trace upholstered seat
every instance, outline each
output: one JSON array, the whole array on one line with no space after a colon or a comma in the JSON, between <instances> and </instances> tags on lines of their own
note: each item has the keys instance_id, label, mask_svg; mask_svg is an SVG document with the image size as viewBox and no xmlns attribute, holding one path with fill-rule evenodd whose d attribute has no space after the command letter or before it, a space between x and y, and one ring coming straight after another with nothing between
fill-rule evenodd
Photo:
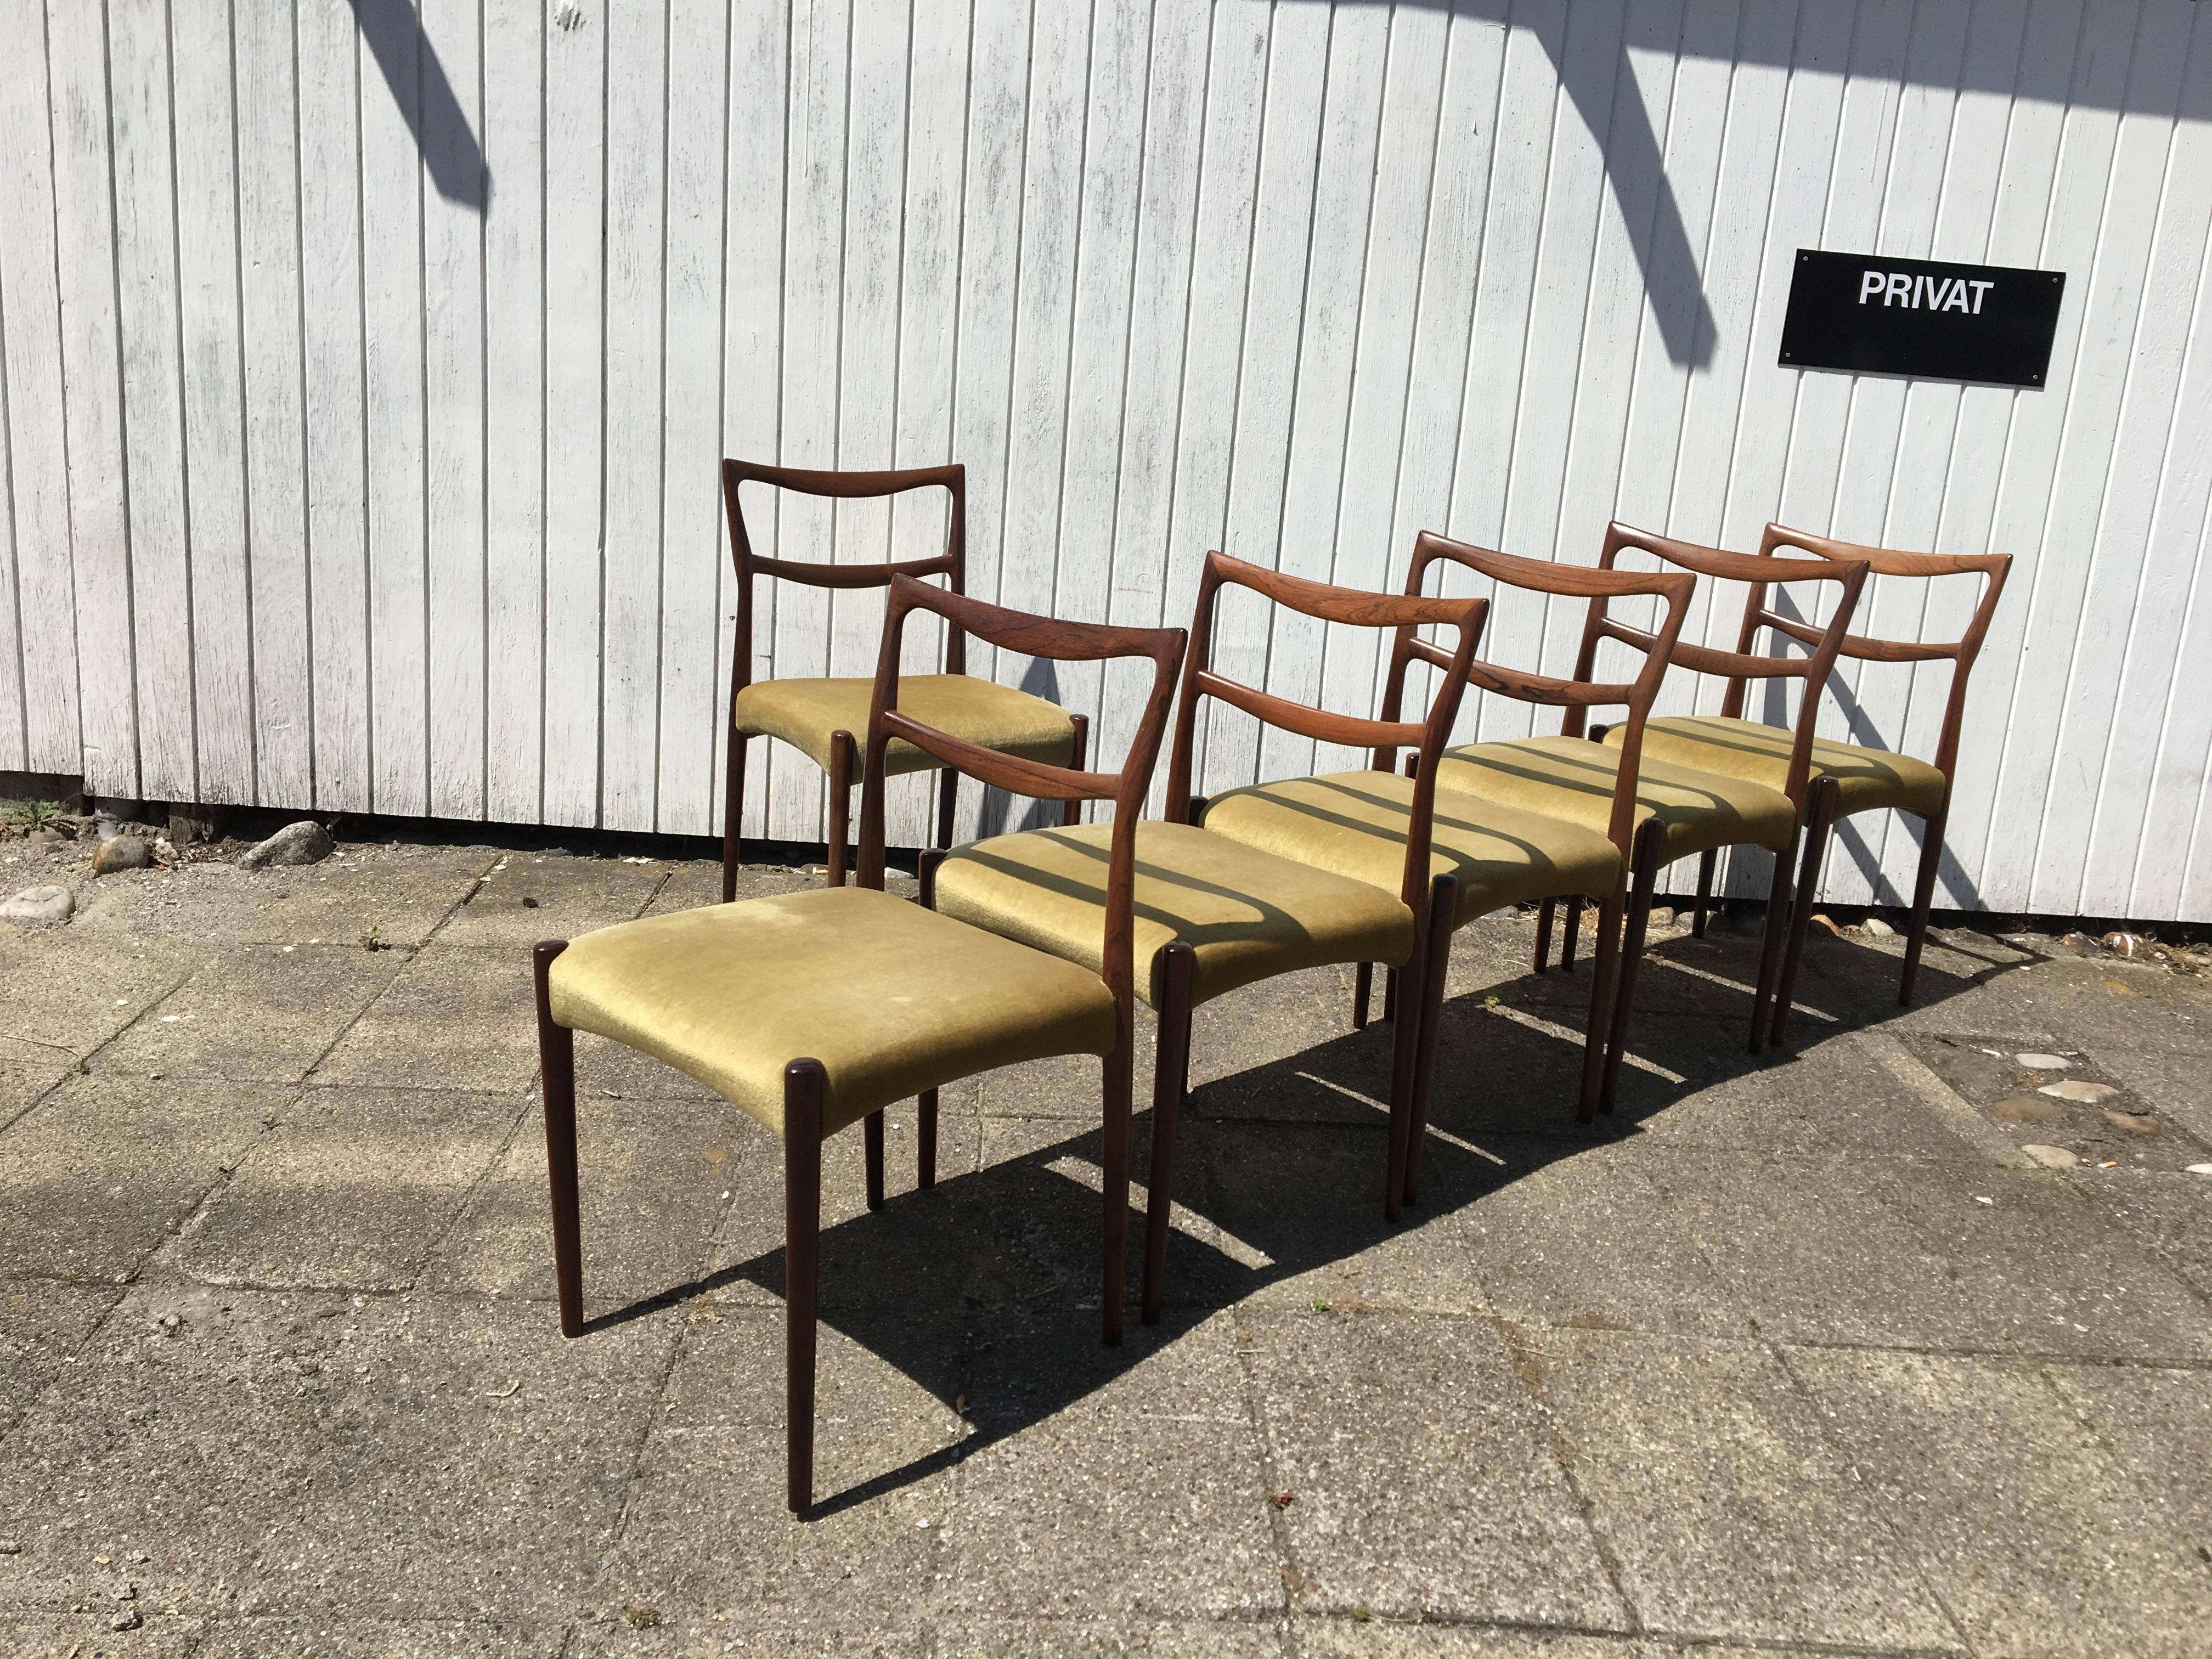
<instances>
[{"instance_id":1,"label":"upholstered seat","mask_svg":"<svg viewBox=\"0 0 2212 1659\"><path fill-rule=\"evenodd\" d=\"M1205 827L1242 843L1396 893L1403 878L1407 823L1414 782L1389 772L1364 770L1297 779L1231 790L1207 800L1204 814ZM1439 787L1434 806L1430 875L1453 875L1458 881L1456 927L1504 905L1574 891L1601 897L1613 891L1621 866L1619 854L1601 830L1510 807L1460 799Z\"/></svg>"},{"instance_id":2,"label":"upholstered seat","mask_svg":"<svg viewBox=\"0 0 2212 1659\"><path fill-rule=\"evenodd\" d=\"M1647 773L1653 759L1749 781L1778 790L1784 787L1795 734L1790 730L1721 715L1656 718L1647 724L1644 749ZM1838 790L1838 811L1844 816L1873 810L1894 809L1928 817L1942 807L1948 788L1937 768L1911 757L1815 738L1811 750L1808 779L1834 778Z\"/></svg>"},{"instance_id":3,"label":"upholstered seat","mask_svg":"<svg viewBox=\"0 0 2212 1659\"><path fill-rule=\"evenodd\" d=\"M1057 765L1071 764L1075 750L1074 726L1068 713L1059 706L1026 692L963 674L902 675L898 681L899 709L918 721L963 739L1018 757ZM753 683L738 691L732 713L737 731L744 736L764 735L792 744L826 771L831 770L830 738L834 731L845 730L856 739L851 781L860 782L865 766L864 744L874 684L872 678L780 678ZM940 763L911 744L894 738L886 748L886 775L933 769Z\"/></svg>"},{"instance_id":4,"label":"upholstered seat","mask_svg":"<svg viewBox=\"0 0 2212 1659\"><path fill-rule=\"evenodd\" d=\"M1580 737L1552 736L1474 744L1445 750L1438 762L1438 787L1604 831L1612 821L1620 750ZM1751 844L1780 851L1792 846L1796 825L1796 809L1780 790L1739 778L1655 761L1647 753L1640 764L1634 829L1656 817L1666 826L1662 863L1723 847Z\"/></svg>"},{"instance_id":5,"label":"upholstered seat","mask_svg":"<svg viewBox=\"0 0 2212 1659\"><path fill-rule=\"evenodd\" d=\"M1116 1038L1115 1002L1097 974L871 889L832 887L717 905L616 925L575 938L550 964L550 1012L559 1025L597 1032L650 1054L689 1073L780 1133L783 1125L786 1066L799 1057L819 1059L828 1074L821 1132L825 1137L896 1100L998 1066L1060 1054L1107 1054Z\"/></svg>"},{"instance_id":6,"label":"upholstered seat","mask_svg":"<svg viewBox=\"0 0 2212 1659\"><path fill-rule=\"evenodd\" d=\"M1284 859L1193 826L1148 821L1137 825L1134 867L1133 959L1136 990L1157 1008L1160 1005L1162 952L1178 939L1194 947L1194 1003L1264 978L1328 963L1368 961L1401 964L1412 951L1414 918L1395 893ZM1112 826L1101 824L1028 831L996 837L948 854L935 872L934 902L939 914L983 927L1097 971Z\"/></svg>"}]
</instances>

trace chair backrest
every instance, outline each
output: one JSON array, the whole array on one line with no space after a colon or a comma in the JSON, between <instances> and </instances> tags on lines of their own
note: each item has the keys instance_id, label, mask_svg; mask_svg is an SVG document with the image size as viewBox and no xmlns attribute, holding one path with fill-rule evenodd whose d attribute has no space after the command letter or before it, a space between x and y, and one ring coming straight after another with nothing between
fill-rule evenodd
<instances>
[{"instance_id":1,"label":"chair backrest","mask_svg":"<svg viewBox=\"0 0 2212 1659\"><path fill-rule=\"evenodd\" d=\"M724 495L737 582L737 617L731 697L751 682L754 578L759 574L832 589L885 586L900 574L919 577L944 574L952 592L964 592L964 465L957 464L917 469L867 471L814 471L726 459L723 462ZM752 550L740 502L741 485L750 483L832 500L874 499L925 489L943 489L951 498L945 551L923 559L845 564L799 562L757 555ZM964 637L959 627L947 625L945 672L964 673Z\"/></svg>"},{"instance_id":2,"label":"chair backrest","mask_svg":"<svg viewBox=\"0 0 2212 1659\"><path fill-rule=\"evenodd\" d=\"M1167 815L1170 822L1188 822L1197 708L1200 697L1215 697L1266 723L1318 741L1373 747L1376 766L1387 770L1398 745L1417 746L1422 759L1408 820L1401 897L1419 918L1425 914L1437 758L1449 734L1487 610L1486 601L1383 594L1327 584L1269 570L1217 551L1209 552L1201 576L1192 629L1194 642L1182 689L1168 784ZM1245 587L1288 609L1327 623L1398 629L1402 637L1427 624L1455 627L1459 635L1455 649L1449 654L1431 646L1445 673L1425 720L1399 720L1395 703L1383 719L1358 718L1287 700L1227 678L1211 666L1213 623L1219 592L1225 584Z\"/></svg>"},{"instance_id":3,"label":"chair backrest","mask_svg":"<svg viewBox=\"0 0 2212 1659\"><path fill-rule=\"evenodd\" d=\"M1804 680L1784 792L1794 804L1802 805L1820 702L1868 574L1866 562L1787 558L1770 554L1747 555L1650 534L1615 522L1607 527L1599 564L1608 570L1622 551L1638 550L1696 574L1748 584L1749 592L1735 650L1725 651L1691 642L1676 642L1670 665L1726 678L1722 714L1740 719L1749 681L1796 678ZM1766 602L1770 587L1802 582L1837 584L1840 591L1834 611L1824 628L1778 614ZM1607 616L1602 605L1594 600L1585 629L1577 672L1586 672L1601 639L1613 638L1640 649L1648 648L1650 635ZM1765 656L1753 653L1759 629L1765 628L1813 647L1807 657Z\"/></svg>"},{"instance_id":4,"label":"chair backrest","mask_svg":"<svg viewBox=\"0 0 2212 1659\"><path fill-rule=\"evenodd\" d=\"M1158 757L1186 640L1184 630L1079 623L1012 610L933 586L903 572L892 578L867 730L858 874L860 884L881 889L884 884L885 750L892 738L906 740L962 773L1016 793L1048 800L1110 799L1115 807L1109 857L1102 977L1127 1015L1132 992L1134 836ZM1016 757L971 743L915 720L896 706L901 642L906 619L917 610L928 611L1006 651L1061 661L1143 657L1154 662L1154 682L1120 771L1092 772Z\"/></svg>"},{"instance_id":5,"label":"chair backrest","mask_svg":"<svg viewBox=\"0 0 2212 1659\"><path fill-rule=\"evenodd\" d=\"M1486 692L1563 708L1562 734L1582 736L1589 708L1625 705L1628 709L1608 834L1625 861L1631 854L1641 747L1649 712L1674 653L1695 579L1681 574L1626 572L1532 560L1424 532L1417 540L1407 581L1407 593L1419 593L1430 568L1441 561L1459 564L1500 583L1525 591L1589 599L1591 626L1600 621L1610 599L1636 596L1657 597L1666 608L1656 631L1635 632L1630 641L1644 653L1644 668L1632 683L1594 681L1594 648L1587 635L1573 678L1564 679L1477 659L1469 665L1469 682ZM1383 696L1386 714L1396 714L1409 665L1416 659L1442 666L1443 653L1410 629L1403 629L1395 641Z\"/></svg>"},{"instance_id":6,"label":"chair backrest","mask_svg":"<svg viewBox=\"0 0 2212 1659\"><path fill-rule=\"evenodd\" d=\"M1762 538L1762 555L1783 547L1798 549L1829 561L1864 562L1874 574L1929 579L1949 574L1981 575L1986 581L1967 629L1958 641L1937 643L1897 641L1847 634L1840 641L1841 654L1857 659L1887 662L1950 659L1954 665L1935 764L1948 780L1953 777L1969 674L1983 643L2013 562L2011 555L1946 555L1914 553L1843 542L1769 523ZM1795 639L1809 639L1802 623L1784 622L1775 624Z\"/></svg>"}]
</instances>

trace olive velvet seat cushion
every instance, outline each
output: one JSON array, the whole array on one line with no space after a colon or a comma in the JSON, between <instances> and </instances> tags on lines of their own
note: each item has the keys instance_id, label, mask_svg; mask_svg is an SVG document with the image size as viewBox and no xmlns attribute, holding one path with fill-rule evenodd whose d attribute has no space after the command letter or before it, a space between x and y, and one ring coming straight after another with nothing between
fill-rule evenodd
<instances>
[{"instance_id":1,"label":"olive velvet seat cushion","mask_svg":"<svg viewBox=\"0 0 2212 1659\"><path fill-rule=\"evenodd\" d=\"M1049 764L1070 765L1074 753L1074 729L1070 714L1058 705L1020 690L964 675L901 675L898 684L898 708L921 723L987 748ZM825 771L830 769L831 733L844 729L856 740L852 777L856 783L863 775L865 743L874 685L872 678L783 678L757 682L740 689L734 703L734 721L740 733L775 738L801 750ZM938 769L942 763L912 744L894 738L887 746L885 772L889 775Z\"/></svg>"},{"instance_id":2,"label":"olive velvet seat cushion","mask_svg":"<svg viewBox=\"0 0 2212 1659\"><path fill-rule=\"evenodd\" d=\"M1684 716L1653 720L1646 725L1644 757L1750 781L1778 790L1785 786L1794 734L1790 730L1723 716ZM1936 767L1911 757L1815 738L1810 754L1808 780L1832 777L1838 785L1838 811L1844 816L1873 810L1896 809L1926 817L1941 810L1947 794L1946 780Z\"/></svg>"}]
</instances>

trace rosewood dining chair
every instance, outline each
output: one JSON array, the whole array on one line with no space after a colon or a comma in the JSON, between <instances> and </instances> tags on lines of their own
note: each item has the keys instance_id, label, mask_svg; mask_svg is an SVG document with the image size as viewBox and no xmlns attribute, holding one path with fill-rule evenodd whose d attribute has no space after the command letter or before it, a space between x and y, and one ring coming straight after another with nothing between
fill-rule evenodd
<instances>
[{"instance_id":1,"label":"rosewood dining chair","mask_svg":"<svg viewBox=\"0 0 2212 1659\"><path fill-rule=\"evenodd\" d=\"M1769 1041L1783 1035L1828 837L1838 817L1890 809L1921 818L1924 825L1899 984L1899 1005L1910 1006L1927 932L1958 756L1968 682L2012 565L2011 556L1919 554L1844 542L1769 523L1761 539L1762 557L1792 549L1842 566L1862 563L1875 576L1929 581L1946 576L1978 577L1982 590L1960 639L1935 643L1844 634L1837 643L1841 656L1874 663L1949 662L1953 666L1933 763L1886 750L1809 736L1809 722L1802 717L1796 732L1744 718L1746 679L1731 676L1717 715L1665 717L1650 722L1646 737L1647 755L1783 787L1802 762L1812 786L1812 803L1788 949L1771 1012ZM1762 625L1817 651L1826 643L1826 632L1766 608L1763 590L1754 586L1746 607L1737 651L1747 653ZM1700 926L1711 880L1710 860L1701 871L1697 920Z\"/></svg>"},{"instance_id":2,"label":"rosewood dining chair","mask_svg":"<svg viewBox=\"0 0 2212 1659\"><path fill-rule=\"evenodd\" d=\"M534 962L560 1318L566 1336L584 1331L573 1031L593 1030L679 1067L750 1114L783 1141L786 1184L787 1504L803 1515L811 1506L822 1143L858 1121L864 1126L868 1207L884 1204L883 1109L911 1095L923 1102L919 1186L933 1184L936 1090L958 1079L1035 1059L1080 1053L1100 1056L1106 1145L1122 1148L1119 1179L1109 1158L1103 1220L1103 1322L1108 1342L1121 1336L1132 1058L1131 932L1137 821L1160 747L1186 638L1181 629L1084 626L1005 610L896 574L890 581L883 643L868 711L858 887L827 886L651 917L536 945ZM884 891L884 750L897 740L988 783L1055 800L1112 799L1118 818L1102 853L1108 902L1097 914L1097 951L1081 966L957 921ZM901 641L907 619L927 611L1002 648L1060 660L1148 658L1153 680L1123 766L1097 774L991 750L932 726L902 706Z\"/></svg>"},{"instance_id":3,"label":"rosewood dining chair","mask_svg":"<svg viewBox=\"0 0 2212 1659\"><path fill-rule=\"evenodd\" d=\"M949 592L962 592L964 586L964 467L959 464L900 471L823 472L726 459L723 464L724 493L736 576L737 611L727 738L722 895L725 902L735 898L749 738L760 735L790 744L823 769L828 779L827 884L839 886L846 880L851 789L860 779L860 747L874 683L870 677L752 678L755 579L762 575L837 591L885 586L896 575L945 577ZM832 500L879 499L915 491L944 490L949 501L945 551L926 558L868 563L804 562L755 553L739 497L748 483ZM901 676L905 708L914 717L978 746L1079 769L1085 764L1086 719L1028 692L966 674L964 630L947 618L943 673ZM926 770L939 773L935 845L951 844L957 775L917 746L901 740L890 745L884 763L892 775Z\"/></svg>"},{"instance_id":4,"label":"rosewood dining chair","mask_svg":"<svg viewBox=\"0 0 2212 1659\"><path fill-rule=\"evenodd\" d=\"M1163 1302L1177 1125L1187 1093L1193 1012L1197 1006L1266 977L1337 963L1418 962L1434 907L1450 908L1459 881L1452 858L1431 859L1431 786L1407 790L1399 806L1407 828L1388 884L1324 868L1192 823L1174 807L1188 795L1196 703L1200 696L1218 697L1275 726L1324 741L1418 744L1433 757L1447 737L1486 607L1481 600L1412 599L1342 588L1263 569L1216 552L1207 556L1193 625L1200 641L1209 639L1222 586L1245 587L1275 605L1325 623L1367 627L1431 625L1457 631L1439 689L1424 720L1390 723L1349 718L1272 696L1211 672L1201 647L1182 684L1171 768L1168 819L1136 825L1135 896L1139 993L1158 1012L1158 1025L1142 1310L1146 1323L1158 1319ZM951 851L934 867L933 901L944 913L1082 963L1094 957L1100 908L1111 898L1103 856L1106 830L1097 825L1010 834ZM1411 1022L1395 1036L1385 1209L1395 1218L1397 1180L1416 1079L1418 1026Z\"/></svg>"}]
</instances>

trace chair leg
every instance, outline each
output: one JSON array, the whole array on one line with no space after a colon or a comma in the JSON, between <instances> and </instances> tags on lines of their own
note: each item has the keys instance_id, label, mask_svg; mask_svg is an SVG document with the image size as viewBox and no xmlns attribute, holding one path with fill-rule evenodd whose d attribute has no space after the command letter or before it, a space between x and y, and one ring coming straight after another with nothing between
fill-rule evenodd
<instances>
[{"instance_id":1,"label":"chair leg","mask_svg":"<svg viewBox=\"0 0 2212 1659\"><path fill-rule=\"evenodd\" d=\"M934 846L938 849L947 849L951 846L957 802L957 785L960 775L956 768L939 768L936 773L938 793L936 831Z\"/></svg>"},{"instance_id":2,"label":"chair leg","mask_svg":"<svg viewBox=\"0 0 2212 1659\"><path fill-rule=\"evenodd\" d=\"M1817 893L1826 846L1837 813L1838 787L1832 778L1823 778L1814 784L1812 794L1812 811L1802 853L1802 862L1791 904L1788 942L1771 1013L1768 1042L1779 1047L1794 998L1795 983Z\"/></svg>"},{"instance_id":3,"label":"chair leg","mask_svg":"<svg viewBox=\"0 0 2212 1659\"><path fill-rule=\"evenodd\" d=\"M1697 892L1693 908L1692 937L1700 939L1705 937L1711 891L1717 868L1717 849L1711 849L1702 854L1699 860Z\"/></svg>"},{"instance_id":4,"label":"chair leg","mask_svg":"<svg viewBox=\"0 0 2212 1659\"><path fill-rule=\"evenodd\" d=\"M866 1206L870 1211L880 1210L884 1205L885 1169L884 1121L882 1109L866 1115L863 1121L866 1195Z\"/></svg>"},{"instance_id":5,"label":"chair leg","mask_svg":"<svg viewBox=\"0 0 2212 1659\"><path fill-rule=\"evenodd\" d=\"M787 1197L786 1266L787 1328L787 1505L793 1514L803 1515L811 1507L820 1212L822 1116L827 1075L817 1060L800 1059L786 1066L784 1139Z\"/></svg>"},{"instance_id":6,"label":"chair leg","mask_svg":"<svg viewBox=\"0 0 2212 1659\"><path fill-rule=\"evenodd\" d=\"M1560 964L1563 971L1571 971L1575 964L1584 902L1583 896L1574 895L1569 898L1560 951Z\"/></svg>"},{"instance_id":7,"label":"chair leg","mask_svg":"<svg viewBox=\"0 0 2212 1659\"><path fill-rule=\"evenodd\" d=\"M1352 1013L1352 1026L1355 1030L1363 1029L1369 1023L1373 975L1373 963L1363 962L1356 965Z\"/></svg>"},{"instance_id":8,"label":"chair leg","mask_svg":"<svg viewBox=\"0 0 2212 1659\"><path fill-rule=\"evenodd\" d=\"M1073 714L1071 717L1073 731L1073 769L1080 771L1087 766L1088 720L1083 714ZM1064 827L1073 827L1080 823L1083 803L1080 799L1070 799L1064 804L1063 823Z\"/></svg>"},{"instance_id":9,"label":"chair leg","mask_svg":"<svg viewBox=\"0 0 2212 1659\"><path fill-rule=\"evenodd\" d=\"M1128 1223L1133 1060L1129 1038L1125 1030L1115 1050L1101 1062L1103 1085L1102 1152L1103 1194L1102 1241L1102 1333L1106 1346L1119 1346L1122 1334Z\"/></svg>"},{"instance_id":10,"label":"chair leg","mask_svg":"<svg viewBox=\"0 0 2212 1659\"><path fill-rule=\"evenodd\" d=\"M1791 872L1796 848L1794 836L1790 845L1775 853L1774 868L1762 932L1761 957L1755 988L1747 1049L1753 1054L1761 1054L1765 1042L1766 1024L1779 973L1783 946L1791 911Z\"/></svg>"},{"instance_id":11,"label":"chair leg","mask_svg":"<svg viewBox=\"0 0 2212 1659\"><path fill-rule=\"evenodd\" d=\"M1633 886L1626 908L1625 934L1616 970L1617 985L1599 1103L1600 1111L1608 1115L1613 1110L1620 1073L1624 1058L1637 972L1644 947L1657 870L1663 858L1664 829L1656 818L1647 821L1633 844Z\"/></svg>"},{"instance_id":12,"label":"chair leg","mask_svg":"<svg viewBox=\"0 0 2212 1659\"><path fill-rule=\"evenodd\" d=\"M1533 973L1541 975L1548 969L1552 935L1553 931L1556 900L1546 897L1540 903L1538 917L1536 939L1534 955Z\"/></svg>"},{"instance_id":13,"label":"chair leg","mask_svg":"<svg viewBox=\"0 0 2212 1659\"><path fill-rule=\"evenodd\" d=\"M1412 1148L1414 1080L1418 1073L1419 1020L1401 1019L1393 1021L1392 1071L1389 1097L1389 1129L1386 1164L1385 1219L1393 1225L1401 1221L1407 1168ZM1415 954L1408 960L1405 972L1415 972L1420 953L1417 939ZM1398 970L1391 970L1390 981L1394 987L1400 980Z\"/></svg>"},{"instance_id":14,"label":"chair leg","mask_svg":"<svg viewBox=\"0 0 2212 1659\"><path fill-rule=\"evenodd\" d=\"M1577 1121L1592 1121L1599 1104L1606 1058L1609 1053L1619 960L1620 922L1626 899L1624 887L1618 887L1599 906L1595 962L1586 1033L1583 1073L1577 1107Z\"/></svg>"},{"instance_id":15,"label":"chair leg","mask_svg":"<svg viewBox=\"0 0 2212 1659\"><path fill-rule=\"evenodd\" d=\"M741 857L740 835L744 793L745 765L748 745L746 735L738 731L732 720L727 743L726 775L725 830L723 850L721 902L732 902L736 895L737 874Z\"/></svg>"},{"instance_id":16,"label":"chair leg","mask_svg":"<svg viewBox=\"0 0 2212 1659\"><path fill-rule=\"evenodd\" d=\"M1385 970L1382 1018L1385 1023L1395 1024L1397 1018L1401 988L1401 969L1392 968Z\"/></svg>"},{"instance_id":17,"label":"chair leg","mask_svg":"<svg viewBox=\"0 0 2212 1659\"><path fill-rule=\"evenodd\" d=\"M550 1006L549 972L552 962L566 950L566 940L546 940L533 947L533 958L552 1224L560 1322L564 1336L574 1338L582 1334L579 1182L574 1098L574 1032L553 1020Z\"/></svg>"},{"instance_id":18,"label":"chair leg","mask_svg":"<svg viewBox=\"0 0 2212 1659\"><path fill-rule=\"evenodd\" d=\"M1943 806L1925 822L1922 849L1916 880L1913 906L1908 930L1899 996L1899 1006L1910 1007L1928 930L1935 884L1938 872L1948 816L1948 798Z\"/></svg>"},{"instance_id":19,"label":"chair leg","mask_svg":"<svg viewBox=\"0 0 2212 1659\"><path fill-rule=\"evenodd\" d=\"M828 870L825 885L841 887L847 883L850 803L855 743L850 732L839 731L831 733L829 777L828 842L825 860Z\"/></svg>"},{"instance_id":20,"label":"chair leg","mask_svg":"<svg viewBox=\"0 0 2212 1659\"><path fill-rule=\"evenodd\" d=\"M1448 979L1449 944L1456 915L1457 878L1448 875L1432 879L1429 910L1422 940L1423 959L1419 997L1414 1022L1417 1026L1402 1200L1405 1206L1418 1204L1420 1171L1433 1076L1435 1052L1440 1034L1441 1006Z\"/></svg>"},{"instance_id":21,"label":"chair leg","mask_svg":"<svg viewBox=\"0 0 2212 1659\"><path fill-rule=\"evenodd\" d=\"M1158 1021L1141 1319L1147 1325L1158 1323L1163 1307L1166 1251L1170 1231L1174 1160L1180 1112L1187 1094L1191 1035L1194 950L1187 941L1175 940L1167 948Z\"/></svg>"},{"instance_id":22,"label":"chair leg","mask_svg":"<svg viewBox=\"0 0 2212 1659\"><path fill-rule=\"evenodd\" d=\"M922 1092L918 1098L916 1190L929 1190L935 1185L939 1130L939 1091L933 1089Z\"/></svg>"}]
</instances>

